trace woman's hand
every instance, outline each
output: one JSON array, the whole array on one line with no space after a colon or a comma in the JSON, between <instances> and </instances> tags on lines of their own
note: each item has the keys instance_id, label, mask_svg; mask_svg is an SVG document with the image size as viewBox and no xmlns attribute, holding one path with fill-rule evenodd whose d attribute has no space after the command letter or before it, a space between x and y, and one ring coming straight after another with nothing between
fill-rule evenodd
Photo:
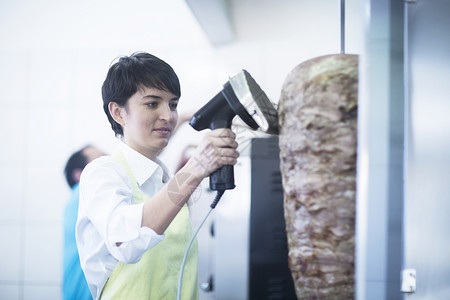
<instances>
[{"instance_id":1,"label":"woman's hand","mask_svg":"<svg viewBox=\"0 0 450 300\"><path fill-rule=\"evenodd\" d=\"M213 130L207 133L197 148L195 152L187 162L163 188L151 198L145 202L143 210L142 225L151 228L160 235L166 230L180 209L187 201L193 192L205 177L209 176L212 172L225 165L235 165L239 155L236 149L238 145L235 139L236 135L228 128ZM170 203L175 205L166 205Z\"/></svg>"},{"instance_id":2,"label":"woman's hand","mask_svg":"<svg viewBox=\"0 0 450 300\"><path fill-rule=\"evenodd\" d=\"M197 148L195 152L186 164L184 168L184 172L188 172L192 175L198 178L204 178L208 176L217 169L225 165L232 165L236 164L239 154L236 149L238 145L235 139L236 137L235 133L227 128L219 128L211 131L207 133Z\"/></svg>"}]
</instances>

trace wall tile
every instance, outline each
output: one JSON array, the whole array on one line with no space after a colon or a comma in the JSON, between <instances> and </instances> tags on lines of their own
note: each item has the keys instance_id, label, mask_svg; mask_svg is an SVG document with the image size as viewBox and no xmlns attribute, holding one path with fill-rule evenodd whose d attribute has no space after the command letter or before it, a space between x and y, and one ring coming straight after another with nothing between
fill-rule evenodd
<instances>
[{"instance_id":1,"label":"wall tile","mask_svg":"<svg viewBox=\"0 0 450 300\"><path fill-rule=\"evenodd\" d=\"M51 284L60 284L62 276L62 246L63 232L61 226L47 225L37 225L33 226L26 226L25 230L24 269L24 278L25 282L33 281L39 283L40 285ZM46 299L53 299L51 296Z\"/></svg>"},{"instance_id":2,"label":"wall tile","mask_svg":"<svg viewBox=\"0 0 450 300\"><path fill-rule=\"evenodd\" d=\"M62 298L62 296L61 287L58 285L25 285L24 288L24 295L23 300L49 300L47 299L58 300Z\"/></svg>"},{"instance_id":3,"label":"wall tile","mask_svg":"<svg viewBox=\"0 0 450 300\"><path fill-rule=\"evenodd\" d=\"M16 167L0 167L0 190L2 194L0 198L0 224L18 224L22 217L22 213L24 197L25 193L24 182L24 172L22 168Z\"/></svg>"},{"instance_id":4,"label":"wall tile","mask_svg":"<svg viewBox=\"0 0 450 300\"><path fill-rule=\"evenodd\" d=\"M31 53L30 69L29 96L28 104L34 108L42 108L65 107L72 97L73 93L72 87L73 75L74 54L70 51L60 51L37 49Z\"/></svg>"},{"instance_id":5,"label":"wall tile","mask_svg":"<svg viewBox=\"0 0 450 300\"><path fill-rule=\"evenodd\" d=\"M21 286L20 286L16 284L4 284L0 283L0 294L2 298L2 299L9 300L21 300L20 293Z\"/></svg>"},{"instance_id":6,"label":"wall tile","mask_svg":"<svg viewBox=\"0 0 450 300\"><path fill-rule=\"evenodd\" d=\"M67 154L66 152L70 137L68 133L70 127L75 125L69 123L69 109L45 108L29 108L26 132L27 142L27 148L26 157L29 163L36 165L48 165L55 166L55 163L59 163L58 168L66 159Z\"/></svg>"},{"instance_id":7,"label":"wall tile","mask_svg":"<svg viewBox=\"0 0 450 300\"><path fill-rule=\"evenodd\" d=\"M106 76L109 66L115 57L116 58L121 51L115 48L110 49L106 49L103 51L95 52L84 50L79 50L77 54L74 76L73 100L70 101L70 107L75 107L79 109L95 107L102 111L102 104L101 87Z\"/></svg>"},{"instance_id":8,"label":"wall tile","mask_svg":"<svg viewBox=\"0 0 450 300\"><path fill-rule=\"evenodd\" d=\"M2 118L2 126L0 126L0 140L2 141L2 145L0 148L0 165L5 166L16 166L22 162L23 162L25 154L25 146L26 138L25 134L26 122L25 110L18 108L1 108Z\"/></svg>"},{"instance_id":9,"label":"wall tile","mask_svg":"<svg viewBox=\"0 0 450 300\"><path fill-rule=\"evenodd\" d=\"M2 95L0 98L0 103L2 108L2 112L5 107L19 109L23 110L27 99L28 92L27 87L29 83L29 51L25 50L17 50L11 51L0 49L0 85L2 88Z\"/></svg>"},{"instance_id":10,"label":"wall tile","mask_svg":"<svg viewBox=\"0 0 450 300\"><path fill-rule=\"evenodd\" d=\"M101 144L109 140L114 139L114 133L111 128L106 116L106 115L100 105L96 105L90 109L84 108L78 108L71 111L71 116L74 121L72 122L77 123L77 127L71 128L71 141L77 141L86 143L97 144Z\"/></svg>"},{"instance_id":11,"label":"wall tile","mask_svg":"<svg viewBox=\"0 0 450 300\"><path fill-rule=\"evenodd\" d=\"M20 262L21 256L23 252L22 246L20 241L21 237L20 226L0 226L0 239L7 242L8 246L6 247L0 247L0 283L3 281L9 281L18 282L20 278L20 269L21 265ZM0 299L3 295L0 291Z\"/></svg>"},{"instance_id":12,"label":"wall tile","mask_svg":"<svg viewBox=\"0 0 450 300\"><path fill-rule=\"evenodd\" d=\"M61 169L57 167L29 168L27 171L27 188L25 192L25 203L24 211L25 221L27 224L44 223L61 223L63 216L63 210L66 202L67 202L70 192Z\"/></svg>"}]
</instances>

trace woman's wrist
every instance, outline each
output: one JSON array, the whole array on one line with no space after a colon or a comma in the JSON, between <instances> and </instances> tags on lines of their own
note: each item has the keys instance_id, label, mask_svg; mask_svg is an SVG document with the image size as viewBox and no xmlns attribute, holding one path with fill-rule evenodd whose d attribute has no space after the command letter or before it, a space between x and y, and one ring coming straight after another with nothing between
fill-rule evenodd
<instances>
[{"instance_id":1,"label":"woman's wrist","mask_svg":"<svg viewBox=\"0 0 450 300\"><path fill-rule=\"evenodd\" d=\"M202 162L195 157L191 157L186 163L177 173L178 174L184 174L184 177L188 177L191 182L189 183L194 184L200 184L200 183L204 178L208 176L207 168L203 165L202 166Z\"/></svg>"}]
</instances>

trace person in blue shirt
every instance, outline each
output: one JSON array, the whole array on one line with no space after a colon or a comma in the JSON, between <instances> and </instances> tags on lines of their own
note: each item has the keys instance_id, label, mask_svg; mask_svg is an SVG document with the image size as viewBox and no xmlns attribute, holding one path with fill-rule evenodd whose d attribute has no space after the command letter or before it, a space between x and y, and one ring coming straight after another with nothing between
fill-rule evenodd
<instances>
[{"instance_id":1,"label":"person in blue shirt","mask_svg":"<svg viewBox=\"0 0 450 300\"><path fill-rule=\"evenodd\" d=\"M75 235L75 228L78 214L79 192L79 182L82 171L87 164L96 158L104 155L101 151L90 145L88 145L72 154L66 163L64 170L64 174L67 182L71 189L71 194L64 211L64 233L63 268L63 281L62 288L63 300L75 299L80 300L93 300L80 264Z\"/></svg>"}]
</instances>

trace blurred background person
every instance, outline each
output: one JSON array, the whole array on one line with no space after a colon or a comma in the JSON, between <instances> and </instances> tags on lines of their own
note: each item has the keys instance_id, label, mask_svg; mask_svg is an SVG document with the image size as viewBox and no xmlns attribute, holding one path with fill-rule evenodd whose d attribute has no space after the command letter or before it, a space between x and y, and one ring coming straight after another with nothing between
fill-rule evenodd
<instances>
[{"instance_id":1,"label":"blurred background person","mask_svg":"<svg viewBox=\"0 0 450 300\"><path fill-rule=\"evenodd\" d=\"M85 166L90 162L104 154L102 151L90 145L88 145L72 154L65 165L64 173L67 182L71 189L71 195L66 205L64 213L64 237L63 260L63 279L62 292L64 300L74 299L83 300L92 299L84 274L81 268L75 236L75 227L78 214L79 192L79 182L81 174Z\"/></svg>"}]
</instances>

